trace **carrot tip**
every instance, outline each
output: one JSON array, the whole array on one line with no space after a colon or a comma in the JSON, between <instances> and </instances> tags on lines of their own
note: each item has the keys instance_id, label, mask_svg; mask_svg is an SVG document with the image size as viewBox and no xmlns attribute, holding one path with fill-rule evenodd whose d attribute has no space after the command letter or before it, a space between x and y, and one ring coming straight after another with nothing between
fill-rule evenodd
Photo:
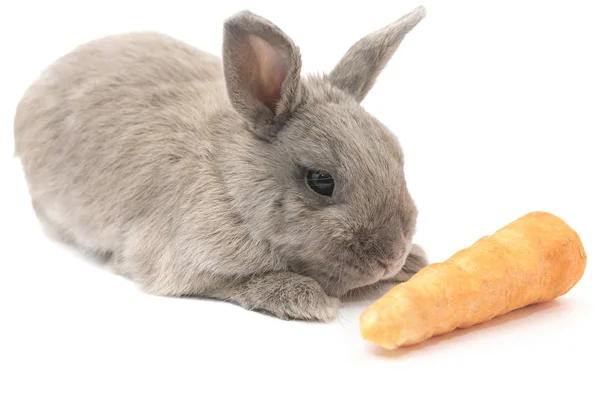
<instances>
[{"instance_id":1,"label":"carrot tip","mask_svg":"<svg viewBox=\"0 0 600 400\"><path fill-rule=\"evenodd\" d=\"M372 335L375 326L377 322L377 313L373 311L365 311L361 316L360 321L361 333L363 337L368 340Z\"/></svg>"}]
</instances>

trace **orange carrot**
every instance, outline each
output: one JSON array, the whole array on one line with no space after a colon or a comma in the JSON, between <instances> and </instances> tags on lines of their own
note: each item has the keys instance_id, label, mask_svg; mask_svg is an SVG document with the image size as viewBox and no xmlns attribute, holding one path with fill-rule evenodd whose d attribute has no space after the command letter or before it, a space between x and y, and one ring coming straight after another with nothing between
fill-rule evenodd
<instances>
[{"instance_id":1,"label":"orange carrot","mask_svg":"<svg viewBox=\"0 0 600 400\"><path fill-rule=\"evenodd\" d=\"M471 246L456 253L444 262L431 264L420 271L409 280L394 287L366 309L360 317L361 334L364 339L389 349L415 344L432 337L477 324L531 304L549 301L566 293L578 282L584 273L587 257L580 238L576 232L560 218L545 212L532 212L514 221L491 235L481 238Z\"/></svg>"}]
</instances>

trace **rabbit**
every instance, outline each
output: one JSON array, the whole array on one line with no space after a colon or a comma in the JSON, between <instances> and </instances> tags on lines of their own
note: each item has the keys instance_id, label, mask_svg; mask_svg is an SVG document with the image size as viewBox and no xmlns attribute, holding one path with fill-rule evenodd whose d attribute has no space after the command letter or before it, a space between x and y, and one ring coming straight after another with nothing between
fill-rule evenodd
<instances>
[{"instance_id":1,"label":"rabbit","mask_svg":"<svg viewBox=\"0 0 600 400\"><path fill-rule=\"evenodd\" d=\"M114 34L83 43L49 65L25 91L17 106L14 121L15 154L22 166L32 207L47 235L89 254L106 256L108 270L132 280L141 291L159 296L215 299L285 320L334 321L346 294L386 282L403 282L427 264L425 250L413 242L418 211L405 182L403 151L396 137L360 104L407 33L426 15L422 6L394 22L369 34L351 46L330 73L301 75L301 51L277 25L249 10L238 11L224 20L221 58L160 32L143 31Z\"/></svg>"}]
</instances>

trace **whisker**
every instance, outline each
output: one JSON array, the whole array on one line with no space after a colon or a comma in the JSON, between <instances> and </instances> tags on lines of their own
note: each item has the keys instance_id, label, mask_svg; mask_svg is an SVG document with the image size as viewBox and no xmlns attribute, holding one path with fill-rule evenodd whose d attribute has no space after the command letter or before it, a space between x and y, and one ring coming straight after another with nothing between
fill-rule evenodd
<instances>
[{"instance_id":1,"label":"whisker","mask_svg":"<svg viewBox=\"0 0 600 400\"><path fill-rule=\"evenodd\" d=\"M332 179L322 178L320 179L311 179L311 181L316 182L321 182L323 181L330 182L334 181ZM296 179L297 182L303 182L306 180L304 179Z\"/></svg>"},{"instance_id":2,"label":"whisker","mask_svg":"<svg viewBox=\"0 0 600 400\"><path fill-rule=\"evenodd\" d=\"M373 248L377 254L376 254L379 259L385 258L385 253L381 247L376 243L373 243Z\"/></svg>"}]
</instances>

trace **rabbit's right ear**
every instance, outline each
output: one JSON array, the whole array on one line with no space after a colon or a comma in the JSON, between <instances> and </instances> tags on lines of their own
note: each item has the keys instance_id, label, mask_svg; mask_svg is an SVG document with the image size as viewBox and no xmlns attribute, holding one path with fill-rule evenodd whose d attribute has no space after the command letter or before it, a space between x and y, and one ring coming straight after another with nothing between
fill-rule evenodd
<instances>
[{"instance_id":1,"label":"rabbit's right ear","mask_svg":"<svg viewBox=\"0 0 600 400\"><path fill-rule=\"evenodd\" d=\"M235 110L253 125L257 134L268 140L274 137L278 129L293 111L299 100L299 93L301 62L300 52L291 39L276 26L267 20L248 11L242 11L229 18L224 25L223 50L223 64L228 95Z\"/></svg>"}]
</instances>

